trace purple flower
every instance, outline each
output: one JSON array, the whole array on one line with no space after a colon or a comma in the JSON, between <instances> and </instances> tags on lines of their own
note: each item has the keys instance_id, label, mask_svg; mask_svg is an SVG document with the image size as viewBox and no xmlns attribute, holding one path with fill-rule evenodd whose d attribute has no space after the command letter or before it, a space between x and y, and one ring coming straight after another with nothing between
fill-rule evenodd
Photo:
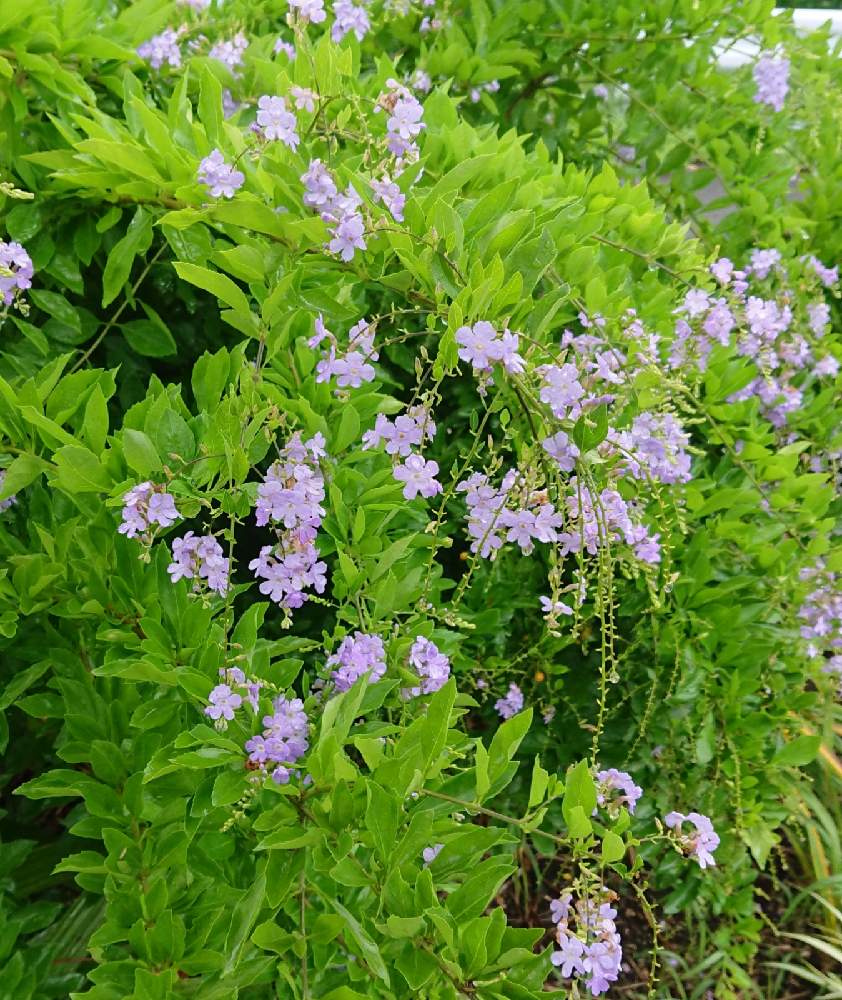
<instances>
[{"instance_id":1,"label":"purple flower","mask_svg":"<svg viewBox=\"0 0 842 1000\"><path fill-rule=\"evenodd\" d=\"M445 845L442 843L436 843L435 845L424 848L422 852L422 858L424 862L424 867L427 867L434 862Z\"/></svg>"},{"instance_id":2,"label":"purple flower","mask_svg":"<svg viewBox=\"0 0 842 1000\"><path fill-rule=\"evenodd\" d=\"M554 416L558 419L563 419L569 416L573 419L577 417L580 409L579 402L584 395L585 391L579 380L579 373L575 365L566 363L561 366L545 366L542 370L543 383L540 392L540 400L549 406Z\"/></svg>"},{"instance_id":3,"label":"purple flower","mask_svg":"<svg viewBox=\"0 0 842 1000\"><path fill-rule=\"evenodd\" d=\"M0 299L6 305L11 305L18 292L30 288L34 270L32 260L27 252L19 242L0 242Z\"/></svg>"},{"instance_id":4,"label":"purple flower","mask_svg":"<svg viewBox=\"0 0 842 1000\"><path fill-rule=\"evenodd\" d=\"M231 198L244 183L245 175L225 162L223 155L220 150L215 149L199 163L198 180L209 188L210 195L216 198L220 197Z\"/></svg>"},{"instance_id":5,"label":"purple flower","mask_svg":"<svg viewBox=\"0 0 842 1000\"><path fill-rule=\"evenodd\" d=\"M208 54L210 58L214 58L222 62L233 74L242 64L243 56L250 43L244 34L240 32L233 39L217 42L210 50Z\"/></svg>"},{"instance_id":6,"label":"purple flower","mask_svg":"<svg viewBox=\"0 0 842 1000\"><path fill-rule=\"evenodd\" d=\"M274 54L284 53L290 62L294 61L296 57L296 51L293 44L279 37L274 44L273 49Z\"/></svg>"},{"instance_id":7,"label":"purple flower","mask_svg":"<svg viewBox=\"0 0 842 1000\"><path fill-rule=\"evenodd\" d=\"M194 591L199 591L202 579L209 589L223 596L227 592L229 581L229 560L225 557L219 542L211 535L196 537L192 531L183 536L172 541L173 562L166 568L174 584L181 579L194 579Z\"/></svg>"},{"instance_id":8,"label":"purple flower","mask_svg":"<svg viewBox=\"0 0 842 1000\"><path fill-rule=\"evenodd\" d=\"M778 113L782 110L789 87L788 81L790 66L789 60L785 58L775 58L768 54L763 54L753 68L753 76L757 89L753 99L757 103L766 104Z\"/></svg>"},{"instance_id":9,"label":"purple flower","mask_svg":"<svg viewBox=\"0 0 842 1000\"><path fill-rule=\"evenodd\" d=\"M542 610L545 616L555 616L562 614L570 616L574 614L573 608L561 601L554 601L544 595L539 598Z\"/></svg>"},{"instance_id":10,"label":"purple flower","mask_svg":"<svg viewBox=\"0 0 842 1000\"><path fill-rule=\"evenodd\" d=\"M152 68L159 69L165 62L173 69L181 67L181 53L179 45L180 32L172 29L167 29L158 35L154 36L138 47L137 52L140 57L149 62Z\"/></svg>"},{"instance_id":11,"label":"purple flower","mask_svg":"<svg viewBox=\"0 0 842 1000\"><path fill-rule=\"evenodd\" d=\"M559 968L560 975L565 978L569 978L576 974L585 973L585 967L583 963L583 958L585 951L585 944L577 937L570 934L560 934L559 939L560 950L555 952L551 956L551 963Z\"/></svg>"},{"instance_id":12,"label":"purple flower","mask_svg":"<svg viewBox=\"0 0 842 1000\"><path fill-rule=\"evenodd\" d=\"M329 242L328 247L332 252L340 254L342 260L348 262L353 258L355 249L366 250L366 243L364 237L365 228L362 216L358 213L354 212L340 218L333 232L333 237Z\"/></svg>"},{"instance_id":13,"label":"purple flower","mask_svg":"<svg viewBox=\"0 0 842 1000\"><path fill-rule=\"evenodd\" d=\"M266 138L270 140L280 140L292 149L296 149L300 140L296 130L297 122L295 115L287 110L286 103L283 97L264 95L258 99L258 111L256 120Z\"/></svg>"},{"instance_id":14,"label":"purple flower","mask_svg":"<svg viewBox=\"0 0 842 1000\"><path fill-rule=\"evenodd\" d=\"M331 32L331 37L334 42L340 42L348 33L353 31L359 41L363 40L370 28L370 21L365 7L356 5L349 0L334 0L333 11L335 19Z\"/></svg>"},{"instance_id":15,"label":"purple flower","mask_svg":"<svg viewBox=\"0 0 842 1000\"><path fill-rule=\"evenodd\" d=\"M515 683L511 683L505 696L498 699L495 703L495 709L503 719L509 719L521 711L524 706L524 698L520 689Z\"/></svg>"},{"instance_id":16,"label":"purple flower","mask_svg":"<svg viewBox=\"0 0 842 1000\"><path fill-rule=\"evenodd\" d=\"M838 281L838 266L831 268L825 267L821 261L814 256L809 257L810 264L824 286L831 289Z\"/></svg>"},{"instance_id":17,"label":"purple flower","mask_svg":"<svg viewBox=\"0 0 842 1000\"><path fill-rule=\"evenodd\" d=\"M619 815L621 807L625 806L630 814L634 814L637 802L643 793L642 788L635 783L629 773L612 768L597 772L596 776L597 786L597 805L605 808L612 819ZM598 813L595 808L594 814Z\"/></svg>"},{"instance_id":18,"label":"purple flower","mask_svg":"<svg viewBox=\"0 0 842 1000\"><path fill-rule=\"evenodd\" d=\"M300 16L305 22L320 23L326 19L326 13L324 7L323 0L289 0L289 7L297 10Z\"/></svg>"},{"instance_id":19,"label":"purple flower","mask_svg":"<svg viewBox=\"0 0 842 1000\"><path fill-rule=\"evenodd\" d=\"M403 496L408 500L415 499L419 494L426 498L430 498L441 492L443 488L435 478L439 471L439 465L434 461L425 461L421 455L413 454L405 459L404 463L395 467L394 478L400 482L404 482Z\"/></svg>"},{"instance_id":20,"label":"purple flower","mask_svg":"<svg viewBox=\"0 0 842 1000\"><path fill-rule=\"evenodd\" d=\"M311 113L315 111L315 106L318 99L318 94L311 89L293 85L290 89L290 93L295 102L295 106L297 110L305 110ZM317 164L320 161L312 161Z\"/></svg>"},{"instance_id":21,"label":"purple flower","mask_svg":"<svg viewBox=\"0 0 842 1000\"><path fill-rule=\"evenodd\" d=\"M690 456L686 449L690 439L675 417L668 413L656 414L645 410L635 418L629 430L619 431L610 430L606 441L617 448L623 461L622 467L623 473L638 479L649 478L669 484L684 483L691 479Z\"/></svg>"},{"instance_id":22,"label":"purple flower","mask_svg":"<svg viewBox=\"0 0 842 1000\"><path fill-rule=\"evenodd\" d=\"M754 249L750 256L750 268L753 275L760 280L764 280L773 268L777 266L781 261L781 255L779 251L775 249Z\"/></svg>"},{"instance_id":23,"label":"purple flower","mask_svg":"<svg viewBox=\"0 0 842 1000\"><path fill-rule=\"evenodd\" d=\"M215 721L224 720L231 721L234 717L234 712L242 705L242 697L232 691L228 684L218 684L209 694L209 705L204 709L205 714Z\"/></svg>"},{"instance_id":24,"label":"purple flower","mask_svg":"<svg viewBox=\"0 0 842 1000\"><path fill-rule=\"evenodd\" d=\"M375 202L382 202L397 222L403 221L403 211L405 203L405 196L396 183L391 180L387 174L380 180L371 180L371 185Z\"/></svg>"},{"instance_id":25,"label":"purple flower","mask_svg":"<svg viewBox=\"0 0 842 1000\"><path fill-rule=\"evenodd\" d=\"M723 257L714 262L710 267L711 273L721 285L726 286L730 283L734 270L734 265L730 259Z\"/></svg>"},{"instance_id":26,"label":"purple flower","mask_svg":"<svg viewBox=\"0 0 842 1000\"><path fill-rule=\"evenodd\" d=\"M458 353L459 358L470 363L476 373L489 373L494 363L501 363L506 371L513 375L524 371L524 363L522 357L518 354L519 338L507 329L500 335L488 321L479 321L472 326L461 326L455 333L456 342L459 348Z\"/></svg>"},{"instance_id":27,"label":"purple flower","mask_svg":"<svg viewBox=\"0 0 842 1000\"><path fill-rule=\"evenodd\" d=\"M331 676L338 691L343 692L348 691L359 678L367 674L370 682L378 681L383 677L386 671L385 650L382 639L376 635L371 635L356 631L353 636L347 636L342 642L336 652L328 658L326 666L334 668Z\"/></svg>"},{"instance_id":28,"label":"purple flower","mask_svg":"<svg viewBox=\"0 0 842 1000\"><path fill-rule=\"evenodd\" d=\"M250 738L244 745L251 763L258 766L264 773L272 767L271 777L277 784L286 784L290 779L292 773L286 765L295 763L309 750L309 725L302 701L297 698L289 699L280 695L273 702L273 712L263 718L263 733Z\"/></svg>"},{"instance_id":29,"label":"purple flower","mask_svg":"<svg viewBox=\"0 0 842 1000\"><path fill-rule=\"evenodd\" d=\"M824 302L819 302L808 305L807 310L810 328L816 337L823 337L830 322L830 307Z\"/></svg>"},{"instance_id":30,"label":"purple flower","mask_svg":"<svg viewBox=\"0 0 842 1000\"><path fill-rule=\"evenodd\" d=\"M383 414L378 414L376 418L374 428L363 433L363 451L385 443L385 451L391 455L409 456L412 452L412 448L422 446L425 441L431 441L436 433L436 426L425 406L410 407L406 414L400 415L393 421Z\"/></svg>"},{"instance_id":31,"label":"purple flower","mask_svg":"<svg viewBox=\"0 0 842 1000\"><path fill-rule=\"evenodd\" d=\"M664 822L668 828L675 831L675 837L680 848L686 853L695 858L702 869L716 865L712 853L719 846L720 838L715 832L710 818L704 815L693 812L686 815L673 811L666 815ZM690 823L695 829L691 832L685 832L681 825L685 823Z\"/></svg>"},{"instance_id":32,"label":"purple flower","mask_svg":"<svg viewBox=\"0 0 842 1000\"><path fill-rule=\"evenodd\" d=\"M574 469L576 460L580 455L579 449L564 431L559 431L555 434L543 440L542 447L556 462L561 472L570 472Z\"/></svg>"}]
</instances>

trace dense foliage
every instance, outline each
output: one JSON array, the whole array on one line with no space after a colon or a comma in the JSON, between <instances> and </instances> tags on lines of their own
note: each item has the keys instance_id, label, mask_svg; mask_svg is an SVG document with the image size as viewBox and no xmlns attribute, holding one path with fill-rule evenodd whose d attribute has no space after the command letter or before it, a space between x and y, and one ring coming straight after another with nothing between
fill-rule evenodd
<instances>
[{"instance_id":1,"label":"dense foliage","mask_svg":"<svg viewBox=\"0 0 842 1000\"><path fill-rule=\"evenodd\" d=\"M510 998L599 995L614 988L642 996L774 996L794 962L768 964L770 930L804 908L792 888L842 873L842 849L827 863L820 841L836 824L810 782L834 780L835 701L842 675L839 343L840 63L825 31L799 37L767 1L562 2L292 0L21 0L0 10L0 298L0 549L0 740L5 752L0 897L0 995L18 998ZM723 50L753 45L748 66L723 68Z\"/></svg>"}]
</instances>

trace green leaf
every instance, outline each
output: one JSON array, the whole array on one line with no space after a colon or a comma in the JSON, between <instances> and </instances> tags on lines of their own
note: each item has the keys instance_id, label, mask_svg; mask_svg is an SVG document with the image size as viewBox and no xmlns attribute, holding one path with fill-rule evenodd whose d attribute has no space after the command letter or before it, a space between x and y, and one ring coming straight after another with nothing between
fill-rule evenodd
<instances>
[{"instance_id":1,"label":"green leaf","mask_svg":"<svg viewBox=\"0 0 842 1000\"><path fill-rule=\"evenodd\" d=\"M168 329L149 319L138 319L121 324L120 329L131 348L138 354L149 357L169 357L177 354L177 344Z\"/></svg>"},{"instance_id":2,"label":"green leaf","mask_svg":"<svg viewBox=\"0 0 842 1000\"><path fill-rule=\"evenodd\" d=\"M330 452L335 455L341 453L352 443L359 439L360 431L360 419L357 412L350 402L346 402L343 407L341 416L335 433L332 438Z\"/></svg>"},{"instance_id":3,"label":"green leaf","mask_svg":"<svg viewBox=\"0 0 842 1000\"><path fill-rule=\"evenodd\" d=\"M150 438L142 431L126 428L123 432L122 443L124 457L128 466L142 476L146 477L162 469L162 463Z\"/></svg>"},{"instance_id":4,"label":"green leaf","mask_svg":"<svg viewBox=\"0 0 842 1000\"><path fill-rule=\"evenodd\" d=\"M24 454L15 458L7 468L5 478L0 489L0 500L5 499L19 492L29 485L52 466L49 463L34 455Z\"/></svg>"},{"instance_id":5,"label":"green leaf","mask_svg":"<svg viewBox=\"0 0 842 1000\"><path fill-rule=\"evenodd\" d=\"M67 446L58 450L55 454L56 469L55 478L59 485L69 493L106 492L112 487L111 479L94 454L87 449L75 446Z\"/></svg>"},{"instance_id":6,"label":"green leaf","mask_svg":"<svg viewBox=\"0 0 842 1000\"><path fill-rule=\"evenodd\" d=\"M400 818L400 807L396 797L385 790L373 781L368 781L367 786L368 802L365 819L366 827L372 835L380 859L385 865L394 850Z\"/></svg>"},{"instance_id":7,"label":"green leaf","mask_svg":"<svg viewBox=\"0 0 842 1000\"><path fill-rule=\"evenodd\" d=\"M135 257L146 252L151 244L153 219L152 214L139 205L124 237L118 241L109 253L103 275L103 285L102 306L105 307L113 301L129 278Z\"/></svg>"},{"instance_id":8,"label":"green leaf","mask_svg":"<svg viewBox=\"0 0 842 1000\"><path fill-rule=\"evenodd\" d=\"M371 971L389 987L390 983L389 973L376 944L356 919L339 901L326 896L328 902L345 921L348 934L356 944L360 952L360 956Z\"/></svg>"},{"instance_id":9,"label":"green leaf","mask_svg":"<svg viewBox=\"0 0 842 1000\"><path fill-rule=\"evenodd\" d=\"M621 837L611 831L607 831L602 840L602 860L606 863L611 863L621 860L625 854L625 845Z\"/></svg>"},{"instance_id":10,"label":"green leaf","mask_svg":"<svg viewBox=\"0 0 842 1000\"><path fill-rule=\"evenodd\" d=\"M787 743L775 753L772 759L772 764L783 766L793 766L798 767L807 765L816 758L821 744L821 737L817 735L802 735Z\"/></svg>"},{"instance_id":11,"label":"green leaf","mask_svg":"<svg viewBox=\"0 0 842 1000\"><path fill-rule=\"evenodd\" d=\"M562 806L562 812L569 827L574 809L581 809L581 815L585 818L590 817L597 805L595 784L587 761L582 761L568 769Z\"/></svg>"},{"instance_id":12,"label":"green leaf","mask_svg":"<svg viewBox=\"0 0 842 1000\"><path fill-rule=\"evenodd\" d=\"M237 313L250 317L250 309L248 301L245 295L232 279L221 273L188 262L175 262L174 267L179 276L186 281L211 293Z\"/></svg>"}]
</instances>

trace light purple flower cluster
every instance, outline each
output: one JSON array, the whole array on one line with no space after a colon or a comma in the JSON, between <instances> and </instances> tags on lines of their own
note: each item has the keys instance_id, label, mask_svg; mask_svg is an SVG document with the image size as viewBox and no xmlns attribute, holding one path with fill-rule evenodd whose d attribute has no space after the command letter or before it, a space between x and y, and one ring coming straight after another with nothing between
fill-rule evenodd
<instances>
[{"instance_id":1,"label":"light purple flower cluster","mask_svg":"<svg viewBox=\"0 0 842 1000\"><path fill-rule=\"evenodd\" d=\"M673 831L674 842L686 855L694 857L702 869L716 864L712 854L719 845L720 839L714 830L711 820L705 815L693 812L686 815L673 811L666 815L664 821L666 826ZM681 825L685 823L690 823L694 828L692 832L685 831Z\"/></svg>"},{"instance_id":2,"label":"light purple flower cluster","mask_svg":"<svg viewBox=\"0 0 842 1000\"><path fill-rule=\"evenodd\" d=\"M827 569L824 561L820 559L812 566L803 568L798 575L801 580L810 584L811 589L804 598L798 612L799 617L803 623L800 628L800 634L807 643L806 652L810 659L821 658L823 670L838 677L842 694L842 588L838 574Z\"/></svg>"},{"instance_id":3,"label":"light purple flower cluster","mask_svg":"<svg viewBox=\"0 0 842 1000\"><path fill-rule=\"evenodd\" d=\"M442 492L443 488L440 482L435 478L439 471L438 463L432 460L425 460L422 455L412 454L405 459L403 463L396 466L394 470L394 477L398 482L404 482L403 495L406 500L413 500L419 495L428 499Z\"/></svg>"},{"instance_id":4,"label":"light purple flower cluster","mask_svg":"<svg viewBox=\"0 0 842 1000\"><path fill-rule=\"evenodd\" d=\"M635 417L629 429L620 431L609 429L605 447L600 450L605 453L620 452L622 472L636 479L650 479L669 484L686 483L691 479L690 456L686 450L689 438L676 418L670 413L658 414L646 411Z\"/></svg>"},{"instance_id":5,"label":"light purple flower cluster","mask_svg":"<svg viewBox=\"0 0 842 1000\"><path fill-rule=\"evenodd\" d=\"M249 39L240 31L233 39L220 41L214 44L208 54L210 58L215 58L221 62L235 75L242 64L244 54L249 44Z\"/></svg>"},{"instance_id":6,"label":"light purple flower cluster","mask_svg":"<svg viewBox=\"0 0 842 1000\"><path fill-rule=\"evenodd\" d=\"M198 173L198 181L208 187L210 195L215 198L224 197L230 199L243 184L245 180L245 174L227 163L219 149L215 149L200 162Z\"/></svg>"},{"instance_id":7,"label":"light purple flower cluster","mask_svg":"<svg viewBox=\"0 0 842 1000\"><path fill-rule=\"evenodd\" d=\"M328 246L329 251L339 254L343 261L350 261L357 249L366 250L364 221L360 211L362 200L350 183L344 192L340 193L330 172L318 158L310 162L307 172L300 177L305 186L304 204L318 212L328 226L331 236Z\"/></svg>"},{"instance_id":8,"label":"light purple flower cluster","mask_svg":"<svg viewBox=\"0 0 842 1000\"><path fill-rule=\"evenodd\" d=\"M567 433L562 430L547 438L542 441L542 446L548 455L554 459L560 471L565 472L571 472L575 467L576 459L580 458L580 450L572 441Z\"/></svg>"},{"instance_id":9,"label":"light purple flower cluster","mask_svg":"<svg viewBox=\"0 0 842 1000\"><path fill-rule=\"evenodd\" d=\"M193 591L200 592L204 580L208 589L222 596L226 594L229 584L229 559L225 557L221 545L213 535L197 536L191 531L180 538L175 538L172 543L173 560L167 568L173 584L182 579L194 580Z\"/></svg>"},{"instance_id":10,"label":"light purple flower cluster","mask_svg":"<svg viewBox=\"0 0 842 1000\"><path fill-rule=\"evenodd\" d=\"M826 288L833 288L837 283L839 279L839 270L838 265L831 268L824 265L819 259L814 256L809 256L808 261L811 267Z\"/></svg>"},{"instance_id":11,"label":"light purple flower cluster","mask_svg":"<svg viewBox=\"0 0 842 1000\"><path fill-rule=\"evenodd\" d=\"M548 406L554 417L560 420L567 419L576 420L581 413L581 401L585 394L585 390L580 380L578 367L570 362L559 366L551 365L542 367L542 385L540 391L540 400Z\"/></svg>"},{"instance_id":12,"label":"light purple flower cluster","mask_svg":"<svg viewBox=\"0 0 842 1000\"><path fill-rule=\"evenodd\" d=\"M325 496L325 483L318 460L325 456L323 435L318 434L302 444L300 433L295 432L258 488L255 511L257 526L274 525L278 536L276 544L262 547L258 556L248 564L260 582L260 591L287 611L300 607L309 599L305 589L312 586L318 594L324 591L326 584L326 564L320 561L315 539L325 513L322 503Z\"/></svg>"},{"instance_id":13,"label":"light purple flower cluster","mask_svg":"<svg viewBox=\"0 0 842 1000\"><path fill-rule=\"evenodd\" d=\"M0 242L0 300L7 306L14 302L19 292L30 288L34 270L33 263L28 253L19 242Z\"/></svg>"},{"instance_id":14,"label":"light purple flower cluster","mask_svg":"<svg viewBox=\"0 0 842 1000\"><path fill-rule=\"evenodd\" d=\"M316 382L327 382L336 377L338 388L358 388L365 382L372 382L375 377L375 369L368 361L378 360L379 356L374 344L375 328L364 319L359 320L349 331L347 345L343 348L334 334L325 325L320 313L315 321L315 334L308 342L308 346L313 349L320 347L326 339L329 347L316 366Z\"/></svg>"},{"instance_id":15,"label":"light purple flower cluster","mask_svg":"<svg viewBox=\"0 0 842 1000\"><path fill-rule=\"evenodd\" d=\"M383 414L378 414L374 428L363 434L363 449L367 450L383 443L388 454L401 456L405 460L394 467L394 476L397 481L404 483L403 496L410 501L420 495L426 498L431 498L441 492L443 488L436 478L439 471L438 462L425 460L422 455L411 452L413 447L421 447L425 441L432 440L436 432L436 426L425 406L418 405L410 408L406 413L397 417L394 422Z\"/></svg>"},{"instance_id":16,"label":"light purple flower cluster","mask_svg":"<svg viewBox=\"0 0 842 1000\"><path fill-rule=\"evenodd\" d=\"M233 720L235 712L242 704L242 696L234 691L228 683L221 683L212 689L209 695L209 703L203 712L217 724L220 729L228 722Z\"/></svg>"},{"instance_id":17,"label":"light purple flower cluster","mask_svg":"<svg viewBox=\"0 0 842 1000\"><path fill-rule=\"evenodd\" d=\"M799 299L792 294L788 278L797 261L785 266L780 251L773 249L754 249L744 270L737 270L729 259L723 258L713 264L710 269L727 296L714 299L704 290L691 288L677 312L683 316L676 324L668 362L674 368L689 366L704 370L710 353L716 343L727 347L733 342L738 355L745 357L757 368L757 376L727 399L730 403L758 399L761 412L776 428L783 428L802 405L804 397L802 373L809 369L815 377L835 377L839 369L839 360L827 350L817 357L817 342L824 334L830 318L830 308L821 300L807 304L805 317L795 313ZM837 270L813 265L814 258L803 258L822 283L835 281ZM770 294L768 283L774 282L777 289Z\"/></svg>"},{"instance_id":18,"label":"light purple flower cluster","mask_svg":"<svg viewBox=\"0 0 842 1000\"><path fill-rule=\"evenodd\" d=\"M409 655L409 663L419 676L420 685L407 689L405 693L411 697L417 697L423 694L431 694L439 690L447 681L450 675L450 659L431 641L419 635L413 643Z\"/></svg>"},{"instance_id":19,"label":"light purple flower cluster","mask_svg":"<svg viewBox=\"0 0 842 1000\"><path fill-rule=\"evenodd\" d=\"M633 549L635 557L642 562L655 565L661 561L659 534L650 535L648 529L633 517L635 508L615 490L607 487L600 491L596 500L588 486L581 484L575 476L570 482L570 492L566 498L568 518L568 529L558 535L562 554L577 553L583 549L593 556L607 542L621 539Z\"/></svg>"},{"instance_id":20,"label":"light purple flower cluster","mask_svg":"<svg viewBox=\"0 0 842 1000\"><path fill-rule=\"evenodd\" d=\"M323 0L289 0L289 4L290 8L296 10L303 22L322 23L326 18Z\"/></svg>"},{"instance_id":21,"label":"light purple flower cluster","mask_svg":"<svg viewBox=\"0 0 842 1000\"><path fill-rule=\"evenodd\" d=\"M384 414L377 414L374 427L363 434L362 441L363 451L383 444L388 455L410 456L414 447L422 447L425 442L433 440L437 429L429 410L423 404L409 407L407 412L396 417L393 421Z\"/></svg>"},{"instance_id":22,"label":"light purple flower cluster","mask_svg":"<svg viewBox=\"0 0 842 1000\"><path fill-rule=\"evenodd\" d=\"M753 99L757 103L766 104L778 113L782 110L789 87L789 81L790 61L784 57L776 58L768 54L763 54L756 63L753 69L753 77L757 88Z\"/></svg>"},{"instance_id":23,"label":"light purple flower cluster","mask_svg":"<svg viewBox=\"0 0 842 1000\"><path fill-rule=\"evenodd\" d=\"M416 140L425 126L422 121L423 107L408 88L394 79L390 79L386 81L389 90L378 98L378 105L386 110L388 114L386 126L387 130L386 144L389 150L400 164L417 160L419 151Z\"/></svg>"},{"instance_id":24,"label":"light purple flower cluster","mask_svg":"<svg viewBox=\"0 0 842 1000\"><path fill-rule=\"evenodd\" d=\"M278 54L282 52L286 55L290 62L294 61L296 57L296 50L293 44L279 37L274 44L273 49L274 54Z\"/></svg>"},{"instance_id":25,"label":"light purple flower cluster","mask_svg":"<svg viewBox=\"0 0 842 1000\"><path fill-rule=\"evenodd\" d=\"M150 544L157 528L153 526L170 527L180 516L173 498L163 487L158 487L147 481L139 484L123 495L122 521L118 529L120 533L131 539L139 536L146 544Z\"/></svg>"},{"instance_id":26,"label":"light purple flower cluster","mask_svg":"<svg viewBox=\"0 0 842 1000\"><path fill-rule=\"evenodd\" d=\"M375 682L381 679L386 671L385 648L381 637L356 631L353 636L346 636L335 653L328 658L326 667L333 668L331 676L338 692L347 692L361 676L368 675L369 682Z\"/></svg>"},{"instance_id":27,"label":"light purple flower cluster","mask_svg":"<svg viewBox=\"0 0 842 1000\"><path fill-rule=\"evenodd\" d=\"M457 491L466 493L466 503L468 507L468 532L472 539L471 551L478 552L481 558L493 558L506 541L517 543L525 555L533 551L535 541L554 542L559 540L563 519L548 500L545 491L519 496L514 488L520 485L521 478L516 470L508 470L498 490L490 485L488 476L482 473L474 473L456 486Z\"/></svg>"},{"instance_id":28,"label":"light purple flower cluster","mask_svg":"<svg viewBox=\"0 0 842 1000\"><path fill-rule=\"evenodd\" d=\"M17 499L16 495L13 495L0 501L0 512L6 511L15 503ZM0 489L2 489L6 476L6 470L0 470Z\"/></svg>"},{"instance_id":29,"label":"light purple flower cluster","mask_svg":"<svg viewBox=\"0 0 842 1000\"><path fill-rule=\"evenodd\" d=\"M495 363L500 363L508 374L521 374L524 370L524 361L518 352L519 344L519 335L506 329L499 333L489 321L479 321L471 326L461 326L455 334L459 358L471 364L474 373L481 376L481 385L491 384L490 374Z\"/></svg>"},{"instance_id":30,"label":"light purple flower cluster","mask_svg":"<svg viewBox=\"0 0 842 1000\"><path fill-rule=\"evenodd\" d=\"M273 713L263 717L264 734L252 736L245 744L250 763L264 772L271 769L271 777L278 784L287 784L293 773L289 766L296 763L309 749L308 721L301 699L289 699L280 695L273 702Z\"/></svg>"},{"instance_id":31,"label":"light purple flower cluster","mask_svg":"<svg viewBox=\"0 0 842 1000\"><path fill-rule=\"evenodd\" d=\"M288 110L284 98L279 96L262 95L258 101L258 110L256 118L257 131L268 140L279 140L295 151L300 141L297 131L297 120L295 114Z\"/></svg>"},{"instance_id":32,"label":"light purple flower cluster","mask_svg":"<svg viewBox=\"0 0 842 1000\"><path fill-rule=\"evenodd\" d=\"M388 174L384 174L381 180L372 180L370 184L375 202L381 202L397 222L403 221L403 213L406 197L395 182L391 180Z\"/></svg>"},{"instance_id":33,"label":"light purple flower cluster","mask_svg":"<svg viewBox=\"0 0 842 1000\"><path fill-rule=\"evenodd\" d=\"M157 35L152 37L138 47L137 52L140 57L148 62L153 69L160 69L165 63L174 69L181 68L182 56L179 44L179 39L183 29L167 29Z\"/></svg>"},{"instance_id":34,"label":"light purple flower cluster","mask_svg":"<svg viewBox=\"0 0 842 1000\"><path fill-rule=\"evenodd\" d=\"M599 807L604 808L611 819L616 819L620 814L621 809L625 807L630 814L634 814L637 802L643 793L642 788L636 784L629 773L614 768L598 771L596 775L597 789L597 803ZM594 808L594 815L599 811Z\"/></svg>"},{"instance_id":35,"label":"light purple flower cluster","mask_svg":"<svg viewBox=\"0 0 842 1000\"><path fill-rule=\"evenodd\" d=\"M551 916L557 927L556 934L559 950L551 954L551 960L563 978L581 980L592 996L602 995L618 979L622 960L621 940L614 921L617 913L603 891L578 900L574 904L571 892L550 903Z\"/></svg>"},{"instance_id":36,"label":"light purple flower cluster","mask_svg":"<svg viewBox=\"0 0 842 1000\"><path fill-rule=\"evenodd\" d=\"M348 33L353 32L359 41L362 41L370 29L370 23L368 14L364 6L355 4L350 0L335 0L333 7L335 20L331 30L331 37L334 42L340 42Z\"/></svg>"},{"instance_id":37,"label":"light purple flower cluster","mask_svg":"<svg viewBox=\"0 0 842 1000\"><path fill-rule=\"evenodd\" d=\"M495 79L479 85L471 87L468 92L468 96L472 103L478 103L481 99L483 93L495 93L499 91L500 87L499 81Z\"/></svg>"},{"instance_id":38,"label":"light purple flower cluster","mask_svg":"<svg viewBox=\"0 0 842 1000\"><path fill-rule=\"evenodd\" d=\"M495 709L502 719L508 719L520 712L524 706L524 697L522 691L515 683L511 683L506 694L495 702Z\"/></svg>"}]
</instances>

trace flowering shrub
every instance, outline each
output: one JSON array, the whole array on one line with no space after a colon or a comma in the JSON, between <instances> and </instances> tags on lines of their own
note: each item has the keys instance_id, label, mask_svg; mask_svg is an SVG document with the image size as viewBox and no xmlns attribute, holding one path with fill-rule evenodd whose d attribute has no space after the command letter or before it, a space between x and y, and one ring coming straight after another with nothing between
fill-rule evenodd
<instances>
[{"instance_id":1,"label":"flowering shrub","mask_svg":"<svg viewBox=\"0 0 842 1000\"><path fill-rule=\"evenodd\" d=\"M530 997L604 994L630 970L626 926L645 926L647 942L633 960L652 996L662 985L662 914L718 914L722 997L743 988L762 923L752 885L780 842L796 768L813 760L839 677L838 368L836 236L803 221L835 189L833 177L813 179L806 201L791 201L766 148L806 80L835 73L815 42L793 40L776 21L752 69L727 77L712 58L719 38L758 30L730 4L679 4L670 27L652 35L651 5L641 5L632 28L612 11L560 11L552 29L531 5L386 4L291 2L284 17L268 2L79 4L76 21L43 0L0 14L0 73L8 65L0 274L4 339L0 364L2 729L17 819L9 823L7 982L16 996L157 997ZM719 178L734 209L721 223L697 219L699 187ZM698 83L750 116L746 127L711 125ZM680 71L691 109L676 135L673 80ZM60 971L67 932L93 964ZM14 872L30 856L41 868L26 890ZM799 103L810 151L819 112ZM627 81L614 75L639 42Z\"/></svg>"}]
</instances>

